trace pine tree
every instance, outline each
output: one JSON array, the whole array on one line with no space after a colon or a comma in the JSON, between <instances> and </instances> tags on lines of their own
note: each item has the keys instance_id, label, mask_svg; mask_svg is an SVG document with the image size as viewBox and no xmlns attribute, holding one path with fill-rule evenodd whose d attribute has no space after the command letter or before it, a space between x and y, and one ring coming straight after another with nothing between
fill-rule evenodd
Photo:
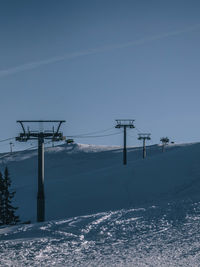
<instances>
[{"instance_id":1,"label":"pine tree","mask_svg":"<svg viewBox=\"0 0 200 267\"><path fill-rule=\"evenodd\" d=\"M8 168L6 167L4 172L3 185L3 205L2 212L3 224L17 224L15 223L19 222L19 216L16 216L15 214L15 210L16 212L17 208L12 206L12 200L16 192L10 190L11 185L11 181L9 175Z\"/></svg>"},{"instance_id":2,"label":"pine tree","mask_svg":"<svg viewBox=\"0 0 200 267\"><path fill-rule=\"evenodd\" d=\"M0 171L0 225L4 224L4 194L3 196L4 188L4 183L2 174Z\"/></svg>"}]
</instances>

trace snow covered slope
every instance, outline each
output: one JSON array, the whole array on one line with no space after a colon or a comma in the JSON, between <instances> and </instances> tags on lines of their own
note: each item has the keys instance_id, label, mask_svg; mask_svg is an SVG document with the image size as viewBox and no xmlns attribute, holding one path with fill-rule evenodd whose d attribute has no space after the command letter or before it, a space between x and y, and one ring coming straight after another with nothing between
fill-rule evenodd
<instances>
[{"instance_id":1,"label":"snow covered slope","mask_svg":"<svg viewBox=\"0 0 200 267\"><path fill-rule=\"evenodd\" d=\"M76 144L72 145L65 145L46 149L45 162L46 222L0 228L0 266L107 266L134 266L138 267L151 266L159 267L178 266L200 266L200 239L200 143L195 144L170 145L163 154L159 145L152 146L147 148L147 158L142 160L142 148L128 148L128 166L122 166L122 149L115 147L102 147ZM16 192L16 203L19 207L19 214L22 220L30 220L35 223L36 215L37 173L37 151L22 151L1 162L2 167L8 165Z\"/></svg>"},{"instance_id":2,"label":"snow covered slope","mask_svg":"<svg viewBox=\"0 0 200 267\"><path fill-rule=\"evenodd\" d=\"M46 208L46 220L66 218L82 215L92 214L105 211L136 207L158 203L168 200L191 198L199 199L200 191L200 143L194 144L172 145L167 148L165 153L161 153L161 147L157 145L153 146L147 148L147 158L142 160L142 148L128 148L128 166L122 166L122 149L115 147L108 147L76 144L70 145L63 145L52 148L47 148L45 152L45 186ZM13 183L13 186L16 190L16 204L19 208L18 212L22 220L31 220L33 223L36 219L37 172L37 150L33 151L23 151L3 160L1 166L8 165Z\"/></svg>"},{"instance_id":3,"label":"snow covered slope","mask_svg":"<svg viewBox=\"0 0 200 267\"><path fill-rule=\"evenodd\" d=\"M0 230L0 266L4 267L9 266L21 267L22 266L42 266L97 267L109 266L110 267L142 267L146 266L159 267L170 267L187 266L196 267L200 266L200 245L199 241L200 237L200 203L194 203L182 201L158 206L150 206L146 208L121 210L113 212L107 212L91 215L28 225L23 225L4 228Z\"/></svg>"}]
</instances>

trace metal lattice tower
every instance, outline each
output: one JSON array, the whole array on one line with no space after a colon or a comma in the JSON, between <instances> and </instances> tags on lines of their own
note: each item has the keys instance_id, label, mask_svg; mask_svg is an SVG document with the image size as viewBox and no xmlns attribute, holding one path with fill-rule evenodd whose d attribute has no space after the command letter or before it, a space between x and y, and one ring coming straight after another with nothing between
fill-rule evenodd
<instances>
[{"instance_id":1,"label":"metal lattice tower","mask_svg":"<svg viewBox=\"0 0 200 267\"><path fill-rule=\"evenodd\" d=\"M124 130L124 141L123 156L123 164L126 165L127 163L127 156L126 141L126 131L127 127L130 128L135 128L134 123L133 125L134 121L135 120L129 119L117 119L116 122L116 124L115 128L123 128Z\"/></svg>"},{"instance_id":2,"label":"metal lattice tower","mask_svg":"<svg viewBox=\"0 0 200 267\"><path fill-rule=\"evenodd\" d=\"M138 140L143 140L143 160L146 156L146 140L151 140L150 135L152 134L148 133L139 133L138 136Z\"/></svg>"},{"instance_id":3,"label":"metal lattice tower","mask_svg":"<svg viewBox=\"0 0 200 267\"><path fill-rule=\"evenodd\" d=\"M59 131L61 126L61 124L65 122L64 120L23 120L25 121L20 120L16 122L21 125L23 131L18 135L20 136L16 137L16 141L22 142L26 142L30 140L37 140L38 142L38 183L37 204L37 222L41 222L45 220L45 204L44 183L44 140L50 140L53 142L64 140L65 138L61 132ZM44 130L43 127L46 123L57 125L56 129L53 125L52 129L48 130ZM37 123L39 126L37 130L30 130L30 126L28 126L35 123ZM27 127L25 126L27 123L28 125Z\"/></svg>"}]
</instances>

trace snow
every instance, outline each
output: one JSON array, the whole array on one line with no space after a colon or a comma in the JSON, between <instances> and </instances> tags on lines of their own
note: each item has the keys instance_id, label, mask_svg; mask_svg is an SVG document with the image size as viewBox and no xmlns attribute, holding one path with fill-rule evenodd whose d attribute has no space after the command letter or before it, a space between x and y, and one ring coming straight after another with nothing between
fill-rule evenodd
<instances>
[{"instance_id":1,"label":"snow","mask_svg":"<svg viewBox=\"0 0 200 267\"><path fill-rule=\"evenodd\" d=\"M200 168L199 159L200 144L181 145L170 145L163 154L159 145L151 146L147 148L147 158L142 160L142 148L128 148L128 166L122 165L122 149L115 147L110 147L75 144L69 145L63 145L51 148L47 148L45 154L45 182L46 216L47 220L59 219L105 211L134 207L148 203L153 205L157 200L161 201L168 199L181 197L188 194L193 195L199 183ZM2 162L4 166L8 165L16 194L16 204L19 208L19 215L23 221L31 220L33 223L36 219L37 172L37 150L33 151L26 151L14 154Z\"/></svg>"},{"instance_id":2,"label":"snow","mask_svg":"<svg viewBox=\"0 0 200 267\"><path fill-rule=\"evenodd\" d=\"M195 142L190 144L170 144L163 154L161 147L157 145L147 147L147 158L142 160L142 148L128 148L128 166L122 166L122 149L118 147L111 147L75 144L65 145L45 149L45 186L46 208L46 223L36 223L37 167L37 151L21 151L1 161L2 168L8 164L14 188L16 192L15 203L19 208L18 213L22 221L31 220L32 224L0 228L0 251L1 261L0 266L134 266L200 266L199 250L200 200L200 144Z\"/></svg>"},{"instance_id":3,"label":"snow","mask_svg":"<svg viewBox=\"0 0 200 267\"><path fill-rule=\"evenodd\" d=\"M141 209L125 209L113 212L107 212L84 216L80 216L63 220L58 220L28 225L10 227L8 231L3 230L0 234L1 262L1 266L142 266L199 266L200 262L199 252L200 248L199 240L200 236L199 230L200 224L200 203L179 202L178 205L174 203L152 208L151 206ZM178 209L182 216L177 215Z\"/></svg>"}]
</instances>

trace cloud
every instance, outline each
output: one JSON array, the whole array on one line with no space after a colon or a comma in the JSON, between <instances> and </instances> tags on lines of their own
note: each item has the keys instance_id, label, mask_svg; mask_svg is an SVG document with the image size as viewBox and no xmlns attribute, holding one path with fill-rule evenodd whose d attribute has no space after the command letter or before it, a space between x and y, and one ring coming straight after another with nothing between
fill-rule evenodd
<instances>
[{"instance_id":1,"label":"cloud","mask_svg":"<svg viewBox=\"0 0 200 267\"><path fill-rule=\"evenodd\" d=\"M55 63L56 62L67 60L84 56L106 52L117 49L120 49L129 47L133 47L138 45L142 45L146 43L175 36L185 33L194 31L200 29L200 24L196 24L196 25L182 29L183 30L169 32L138 40L128 42L124 43L110 45L97 48L80 51L72 53L68 53L61 56L58 56L47 59L42 60L28 63L21 65L2 70L0 70L0 77L6 76L25 71L38 68L38 67L46 65Z\"/></svg>"}]
</instances>

